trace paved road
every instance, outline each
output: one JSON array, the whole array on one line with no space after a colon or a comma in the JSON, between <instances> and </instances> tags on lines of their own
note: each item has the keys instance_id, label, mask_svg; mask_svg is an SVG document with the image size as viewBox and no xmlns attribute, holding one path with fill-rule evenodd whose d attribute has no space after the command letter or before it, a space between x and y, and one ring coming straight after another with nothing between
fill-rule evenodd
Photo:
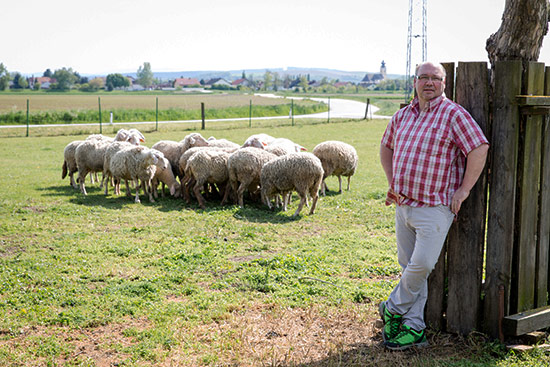
<instances>
[{"instance_id":1,"label":"paved road","mask_svg":"<svg viewBox=\"0 0 550 367\"><path fill-rule=\"evenodd\" d=\"M330 98L330 111L320 113L304 115L295 115L294 118L347 118L362 119L365 117L366 103L350 100ZM49 127L72 126L95 126L99 124L97 123L75 124L53 124L29 125L29 127ZM380 109L370 104L368 114L368 118L391 118L387 116L378 116L374 114ZM215 119L207 119L206 122L233 121L249 121L248 117L243 118ZM203 122L199 119L196 120L159 121L158 124L175 123L192 123ZM155 124L157 121L149 121L147 122L129 122L113 123L113 125L126 125ZM287 118L291 116L273 116L269 117L253 117L252 120L263 120ZM17 128L26 127L26 125L0 125L0 128ZM274 98L284 98L273 94L256 94L260 96ZM310 98L315 101L319 101L328 104L329 98ZM304 99L301 97L287 97L293 99ZM111 125L107 121L104 125Z\"/></svg>"}]
</instances>

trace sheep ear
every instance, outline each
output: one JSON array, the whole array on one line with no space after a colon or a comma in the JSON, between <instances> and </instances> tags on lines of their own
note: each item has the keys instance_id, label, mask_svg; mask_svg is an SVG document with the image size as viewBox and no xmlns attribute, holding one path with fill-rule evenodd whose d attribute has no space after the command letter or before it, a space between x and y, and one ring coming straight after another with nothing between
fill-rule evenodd
<instances>
[{"instance_id":1,"label":"sheep ear","mask_svg":"<svg viewBox=\"0 0 550 367\"><path fill-rule=\"evenodd\" d=\"M300 150L302 151L306 151L308 150L304 147L300 147Z\"/></svg>"},{"instance_id":2,"label":"sheep ear","mask_svg":"<svg viewBox=\"0 0 550 367\"><path fill-rule=\"evenodd\" d=\"M174 185L173 184L170 188L170 193L172 197L173 195L174 197L175 193L176 190Z\"/></svg>"},{"instance_id":3,"label":"sheep ear","mask_svg":"<svg viewBox=\"0 0 550 367\"><path fill-rule=\"evenodd\" d=\"M158 160L157 156L153 154L153 160L154 164L157 164L158 162Z\"/></svg>"},{"instance_id":4,"label":"sheep ear","mask_svg":"<svg viewBox=\"0 0 550 367\"><path fill-rule=\"evenodd\" d=\"M269 145L265 142L261 142L261 144L264 146L266 146Z\"/></svg>"}]
</instances>

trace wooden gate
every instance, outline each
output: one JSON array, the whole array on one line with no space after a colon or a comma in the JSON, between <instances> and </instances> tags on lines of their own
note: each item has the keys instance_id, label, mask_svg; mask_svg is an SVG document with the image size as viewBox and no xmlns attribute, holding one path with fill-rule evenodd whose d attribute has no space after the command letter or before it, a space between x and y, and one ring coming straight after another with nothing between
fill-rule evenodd
<instances>
[{"instance_id":1,"label":"wooden gate","mask_svg":"<svg viewBox=\"0 0 550 367\"><path fill-rule=\"evenodd\" d=\"M509 335L519 335L550 326L550 311L548 307L550 228L550 145L548 113L550 106L550 97L542 97L550 92L550 68L536 62L529 63L525 71L521 61L504 61L496 64L493 71L494 91L490 88L491 72L485 63L459 63L455 73L455 63L442 64L447 71L446 95L466 108L478 123L490 141L491 146L488 163L484 172L462 207L457 220L452 226L439 261L429 280L429 296L426 307L426 321L431 327L461 334L467 334L474 330L481 330L493 337L503 338L503 332Z\"/></svg>"}]
</instances>

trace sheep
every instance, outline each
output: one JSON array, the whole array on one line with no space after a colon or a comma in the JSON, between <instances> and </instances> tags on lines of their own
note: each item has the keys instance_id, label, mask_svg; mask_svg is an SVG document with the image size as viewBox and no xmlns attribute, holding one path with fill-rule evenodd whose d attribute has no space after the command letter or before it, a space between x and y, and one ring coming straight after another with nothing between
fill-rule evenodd
<instances>
[{"instance_id":1,"label":"sheep","mask_svg":"<svg viewBox=\"0 0 550 367\"><path fill-rule=\"evenodd\" d=\"M262 200L270 209L272 208L270 198L276 194L281 193L285 198L292 190L296 190L300 197L300 202L296 211L293 215L294 218L299 214L303 206L307 201L308 192L312 199L312 204L309 215L314 214L315 209L318 198L318 193L323 177L323 170L321 162L313 153L302 152L300 153L293 153L279 157L268 162L262 167L260 178ZM283 211L286 210L286 200L283 200Z\"/></svg>"},{"instance_id":2,"label":"sheep","mask_svg":"<svg viewBox=\"0 0 550 367\"><path fill-rule=\"evenodd\" d=\"M295 143L288 139L284 138L276 138L264 147L264 149L270 152L279 156L287 154L305 151L306 149L300 145Z\"/></svg>"},{"instance_id":3,"label":"sheep","mask_svg":"<svg viewBox=\"0 0 550 367\"><path fill-rule=\"evenodd\" d=\"M110 169L110 162L113 155L117 152L124 149L128 149L138 145L142 139L140 136L142 134L138 132L139 133L133 133L129 135L126 141L115 141L111 142L105 150L103 157L103 180L105 181L105 185L104 192L106 196L108 193L108 184L109 180L112 176Z\"/></svg>"},{"instance_id":4,"label":"sheep","mask_svg":"<svg viewBox=\"0 0 550 367\"><path fill-rule=\"evenodd\" d=\"M228 174L229 179L221 206L225 203L231 188L234 193L236 193L239 206L243 209L244 205L243 196L244 192L247 188L252 191L256 191L260 183L260 173L264 164L276 158L277 156L264 150L253 147L246 147L238 150L230 155L227 162Z\"/></svg>"},{"instance_id":5,"label":"sheep","mask_svg":"<svg viewBox=\"0 0 550 367\"><path fill-rule=\"evenodd\" d=\"M205 183L224 185L224 187L228 180L227 161L230 153L222 150L214 149L200 149L190 157L187 164L187 169L195 180L195 184L193 190L201 208L205 210L205 200L200 192L201 189Z\"/></svg>"},{"instance_id":6,"label":"sheep","mask_svg":"<svg viewBox=\"0 0 550 367\"><path fill-rule=\"evenodd\" d=\"M211 147L235 149L237 149L241 147L237 144L226 139L217 139L213 137L209 137L208 141L208 146Z\"/></svg>"},{"instance_id":7,"label":"sheep","mask_svg":"<svg viewBox=\"0 0 550 367\"><path fill-rule=\"evenodd\" d=\"M269 135L264 133L259 133L261 134L255 134L246 139L242 147L246 147L253 146L260 147L257 145L258 143L261 145L266 146L275 140L275 138Z\"/></svg>"},{"instance_id":8,"label":"sheep","mask_svg":"<svg viewBox=\"0 0 550 367\"><path fill-rule=\"evenodd\" d=\"M152 180L152 187L154 198L158 198L158 184L161 183L162 184L161 193L162 197L164 197L164 187L165 185L169 187L170 194L175 197L179 197L181 194L181 190L180 183L176 179L173 173L170 163L167 158L163 158L164 165L166 166L166 169L157 169L154 176Z\"/></svg>"},{"instance_id":9,"label":"sheep","mask_svg":"<svg viewBox=\"0 0 550 367\"><path fill-rule=\"evenodd\" d=\"M80 188L76 183L73 176L78 170L75 157L75 153L76 149L83 141L82 140L78 140L69 143L64 149L64 161L62 167L62 179L64 179L68 173L70 180L70 185L76 189Z\"/></svg>"},{"instance_id":10,"label":"sheep","mask_svg":"<svg viewBox=\"0 0 550 367\"><path fill-rule=\"evenodd\" d=\"M155 143L151 148L161 151L170 163L175 177L177 177L181 180L183 176L183 172L179 168L179 160L182 154L190 148L193 147L204 146L208 146L207 140L199 133L191 133L179 142L165 140Z\"/></svg>"},{"instance_id":11,"label":"sheep","mask_svg":"<svg viewBox=\"0 0 550 367\"><path fill-rule=\"evenodd\" d=\"M111 142L116 141L124 141L130 139L134 134L141 133L137 130L132 134L127 130L121 128L113 139L100 134L94 134L89 136L74 148L74 160L79 173L78 180L81 192L85 195L87 195L84 183L84 179L88 173L96 173L103 170L104 157L104 152ZM70 161L72 157L68 156L65 156L65 161ZM105 178L104 176L100 187L102 187ZM69 148L67 153L70 154L72 148Z\"/></svg>"},{"instance_id":12,"label":"sheep","mask_svg":"<svg viewBox=\"0 0 550 367\"><path fill-rule=\"evenodd\" d=\"M154 202L151 191L147 193L147 188L155 174L158 162L164 158L162 154L158 151L141 146L136 146L131 148L118 151L112 157L110 163L111 172L114 178L119 180L122 179L134 181L136 191L135 202L140 203L139 195L140 181L142 181L146 194L148 193L150 202ZM120 193L120 187L115 188L115 193Z\"/></svg>"},{"instance_id":13,"label":"sheep","mask_svg":"<svg viewBox=\"0 0 550 367\"><path fill-rule=\"evenodd\" d=\"M323 181L321 191L323 196L328 188L325 182L326 178L333 175L338 177L339 183L339 193L342 193L342 181L341 176L348 177L347 190L350 190L350 180L352 175L354 175L358 162L358 156L354 147L346 143L339 141L326 141L317 145L313 150L313 154L315 155L321 160L324 171Z\"/></svg>"}]
</instances>

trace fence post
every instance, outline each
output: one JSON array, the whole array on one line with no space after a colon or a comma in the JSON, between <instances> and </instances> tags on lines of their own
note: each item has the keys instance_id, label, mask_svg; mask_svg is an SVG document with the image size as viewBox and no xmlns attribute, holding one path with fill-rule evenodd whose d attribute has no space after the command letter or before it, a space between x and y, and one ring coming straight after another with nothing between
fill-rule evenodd
<instances>
[{"instance_id":1,"label":"fence post","mask_svg":"<svg viewBox=\"0 0 550 367\"><path fill-rule=\"evenodd\" d=\"M291 99L291 112L292 122L292 126L294 126L294 110L293 101L295 100Z\"/></svg>"},{"instance_id":2,"label":"fence post","mask_svg":"<svg viewBox=\"0 0 550 367\"><path fill-rule=\"evenodd\" d=\"M30 136L29 135L29 99L27 99L27 105L26 122L27 126L26 131L26 137Z\"/></svg>"},{"instance_id":3,"label":"fence post","mask_svg":"<svg viewBox=\"0 0 550 367\"><path fill-rule=\"evenodd\" d=\"M99 114L99 119L100 131L100 135L102 132L102 119L101 104L100 97L98 97Z\"/></svg>"},{"instance_id":4,"label":"fence post","mask_svg":"<svg viewBox=\"0 0 550 367\"><path fill-rule=\"evenodd\" d=\"M252 110L252 100L250 100L249 111L249 128L251 128L251 124Z\"/></svg>"},{"instance_id":5,"label":"fence post","mask_svg":"<svg viewBox=\"0 0 550 367\"><path fill-rule=\"evenodd\" d=\"M493 338L499 338L499 306L500 302L499 287L504 285L504 315L509 315L509 299L512 271L512 256L514 239L516 188L517 151L519 131L519 110L515 97L521 93L522 77L522 63L519 59L513 61L502 61L495 63L494 74L493 107L493 122L491 140L491 152L490 167L491 175L487 231L486 262L486 274L484 288L485 297L484 304L483 328Z\"/></svg>"},{"instance_id":6,"label":"fence post","mask_svg":"<svg viewBox=\"0 0 550 367\"><path fill-rule=\"evenodd\" d=\"M205 130L205 107L204 102L201 102L201 113L202 125L201 129L204 130Z\"/></svg>"},{"instance_id":7,"label":"fence post","mask_svg":"<svg viewBox=\"0 0 550 367\"><path fill-rule=\"evenodd\" d=\"M156 126L155 131L158 131L158 95L156 98Z\"/></svg>"},{"instance_id":8,"label":"fence post","mask_svg":"<svg viewBox=\"0 0 550 367\"><path fill-rule=\"evenodd\" d=\"M466 335L474 330L478 330L478 324L481 301L481 292L483 269L483 254L485 239L485 227L487 192L487 168L486 166L469 195L462 205L456 221L450 229L447 245L448 289L447 314L447 332L456 333ZM472 62L468 63L458 62L455 93L455 100L468 111L476 121L487 137L489 132L489 87L488 68L486 62Z\"/></svg>"},{"instance_id":9,"label":"fence post","mask_svg":"<svg viewBox=\"0 0 550 367\"><path fill-rule=\"evenodd\" d=\"M367 98L366 108L365 112L365 116L364 119L367 120L368 118L368 114L370 103L370 98Z\"/></svg>"},{"instance_id":10,"label":"fence post","mask_svg":"<svg viewBox=\"0 0 550 367\"><path fill-rule=\"evenodd\" d=\"M328 106L327 119L327 123L330 123L330 97L328 97Z\"/></svg>"}]
</instances>

